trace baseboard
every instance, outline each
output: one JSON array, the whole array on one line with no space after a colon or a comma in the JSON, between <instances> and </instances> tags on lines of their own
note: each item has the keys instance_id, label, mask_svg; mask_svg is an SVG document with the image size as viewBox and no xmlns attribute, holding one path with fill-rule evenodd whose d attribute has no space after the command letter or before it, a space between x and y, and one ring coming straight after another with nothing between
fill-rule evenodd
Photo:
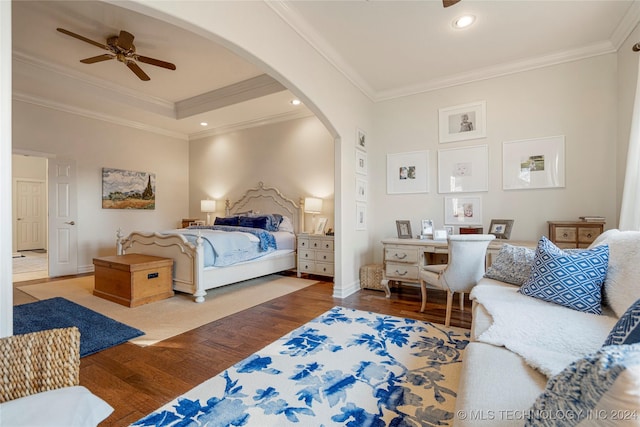
<instances>
[{"instance_id":1,"label":"baseboard","mask_svg":"<svg viewBox=\"0 0 640 427\"><path fill-rule=\"evenodd\" d=\"M338 298L345 298L359 291L360 287L359 281L355 281L357 282L353 282L347 286L343 286L342 288L338 288L334 282L334 288L333 297Z\"/></svg>"},{"instance_id":2,"label":"baseboard","mask_svg":"<svg viewBox=\"0 0 640 427\"><path fill-rule=\"evenodd\" d=\"M93 273L94 271L94 266L92 263L91 265L79 266L77 270L79 275L80 274L89 273Z\"/></svg>"}]
</instances>

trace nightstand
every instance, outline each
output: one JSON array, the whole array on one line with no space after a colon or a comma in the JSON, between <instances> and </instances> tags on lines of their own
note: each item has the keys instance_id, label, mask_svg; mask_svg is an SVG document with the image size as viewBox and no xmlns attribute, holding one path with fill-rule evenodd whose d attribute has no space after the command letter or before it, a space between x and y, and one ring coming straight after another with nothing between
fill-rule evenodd
<instances>
[{"instance_id":1,"label":"nightstand","mask_svg":"<svg viewBox=\"0 0 640 427\"><path fill-rule=\"evenodd\" d=\"M297 235L297 276L300 277L302 273L313 274L331 277L334 277L334 236L318 235L302 233Z\"/></svg>"},{"instance_id":2,"label":"nightstand","mask_svg":"<svg viewBox=\"0 0 640 427\"><path fill-rule=\"evenodd\" d=\"M587 248L603 231L605 222L573 221L548 221L549 229L549 240L561 248Z\"/></svg>"}]
</instances>

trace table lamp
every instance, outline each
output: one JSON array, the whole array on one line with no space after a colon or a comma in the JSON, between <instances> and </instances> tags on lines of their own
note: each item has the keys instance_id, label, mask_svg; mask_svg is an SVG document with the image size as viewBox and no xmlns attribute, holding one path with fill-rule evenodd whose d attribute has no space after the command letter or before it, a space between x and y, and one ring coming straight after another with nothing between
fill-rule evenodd
<instances>
[{"instance_id":1,"label":"table lamp","mask_svg":"<svg viewBox=\"0 0 640 427\"><path fill-rule=\"evenodd\" d=\"M321 213L323 203L322 199L310 197L306 197L304 203L304 212L313 214L312 219L312 233L315 229L315 214Z\"/></svg>"},{"instance_id":2,"label":"table lamp","mask_svg":"<svg viewBox=\"0 0 640 427\"><path fill-rule=\"evenodd\" d=\"M211 226L211 213L215 212L216 210L216 201L207 199L208 200L201 200L201 212L207 213L207 220L206 224Z\"/></svg>"}]
</instances>

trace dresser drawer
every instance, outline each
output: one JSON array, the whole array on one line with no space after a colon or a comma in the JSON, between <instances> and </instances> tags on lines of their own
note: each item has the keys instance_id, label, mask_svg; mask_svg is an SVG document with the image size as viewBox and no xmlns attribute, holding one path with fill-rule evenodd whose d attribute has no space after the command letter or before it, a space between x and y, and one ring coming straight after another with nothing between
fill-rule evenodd
<instances>
[{"instance_id":1,"label":"dresser drawer","mask_svg":"<svg viewBox=\"0 0 640 427\"><path fill-rule=\"evenodd\" d=\"M321 262L328 262L332 263L334 262L333 257L333 252L317 251L315 253L315 260Z\"/></svg>"},{"instance_id":2,"label":"dresser drawer","mask_svg":"<svg viewBox=\"0 0 640 427\"><path fill-rule=\"evenodd\" d=\"M409 265L401 263L387 262L385 270L385 274L388 279L397 280L411 280L413 281L418 280L419 268L417 265Z\"/></svg>"},{"instance_id":3,"label":"dresser drawer","mask_svg":"<svg viewBox=\"0 0 640 427\"><path fill-rule=\"evenodd\" d=\"M315 251L309 250L299 250L298 253L298 258L301 260L308 260L312 261L315 260Z\"/></svg>"},{"instance_id":4,"label":"dresser drawer","mask_svg":"<svg viewBox=\"0 0 640 427\"><path fill-rule=\"evenodd\" d=\"M298 249L305 249L309 248L309 239L307 238L300 238L299 236L298 241Z\"/></svg>"},{"instance_id":5,"label":"dresser drawer","mask_svg":"<svg viewBox=\"0 0 640 427\"><path fill-rule=\"evenodd\" d=\"M578 230L578 242L588 244L592 243L601 232L599 227L579 227Z\"/></svg>"},{"instance_id":6,"label":"dresser drawer","mask_svg":"<svg viewBox=\"0 0 640 427\"><path fill-rule=\"evenodd\" d=\"M333 276L334 274L334 264L332 263L316 262L315 265L315 271L317 274L329 276Z\"/></svg>"},{"instance_id":7,"label":"dresser drawer","mask_svg":"<svg viewBox=\"0 0 640 427\"><path fill-rule=\"evenodd\" d=\"M407 247L386 247L384 256L386 261L408 263L417 263L419 259L419 251L417 248Z\"/></svg>"},{"instance_id":8,"label":"dresser drawer","mask_svg":"<svg viewBox=\"0 0 640 427\"><path fill-rule=\"evenodd\" d=\"M298 270L299 272L310 273L314 273L316 268L316 264L315 261L311 260L299 260L298 263Z\"/></svg>"},{"instance_id":9,"label":"dresser drawer","mask_svg":"<svg viewBox=\"0 0 640 427\"><path fill-rule=\"evenodd\" d=\"M310 239L309 242L309 248L312 249L320 250L333 251L334 249L334 241L332 240L322 240Z\"/></svg>"},{"instance_id":10,"label":"dresser drawer","mask_svg":"<svg viewBox=\"0 0 640 427\"><path fill-rule=\"evenodd\" d=\"M575 243L577 240L577 229L574 227L555 227L555 242L571 242Z\"/></svg>"}]
</instances>

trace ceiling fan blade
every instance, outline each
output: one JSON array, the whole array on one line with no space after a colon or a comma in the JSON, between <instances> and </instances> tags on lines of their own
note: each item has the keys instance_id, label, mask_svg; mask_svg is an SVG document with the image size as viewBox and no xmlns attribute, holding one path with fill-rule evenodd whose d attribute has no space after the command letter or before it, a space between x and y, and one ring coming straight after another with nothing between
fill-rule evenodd
<instances>
[{"instance_id":1,"label":"ceiling fan blade","mask_svg":"<svg viewBox=\"0 0 640 427\"><path fill-rule=\"evenodd\" d=\"M131 33L123 30L121 30L117 39L117 46L121 48L126 51L132 50L134 37Z\"/></svg>"},{"instance_id":2,"label":"ceiling fan blade","mask_svg":"<svg viewBox=\"0 0 640 427\"><path fill-rule=\"evenodd\" d=\"M141 62L156 66L161 67L172 70L176 70L176 66L174 64L167 62L148 57L137 55L135 55L135 59Z\"/></svg>"},{"instance_id":3,"label":"ceiling fan blade","mask_svg":"<svg viewBox=\"0 0 640 427\"><path fill-rule=\"evenodd\" d=\"M133 71L141 80L145 81L149 81L150 77L133 61L127 61L126 63L127 67Z\"/></svg>"},{"instance_id":4,"label":"ceiling fan blade","mask_svg":"<svg viewBox=\"0 0 640 427\"><path fill-rule=\"evenodd\" d=\"M451 6L454 5L460 1L461 0L443 0L443 6L446 8Z\"/></svg>"},{"instance_id":5,"label":"ceiling fan blade","mask_svg":"<svg viewBox=\"0 0 640 427\"><path fill-rule=\"evenodd\" d=\"M102 55L101 55L84 59L83 58L80 62L87 64L92 64L98 62L100 62L113 59L115 58L115 56L108 54L104 54Z\"/></svg>"},{"instance_id":6,"label":"ceiling fan blade","mask_svg":"<svg viewBox=\"0 0 640 427\"><path fill-rule=\"evenodd\" d=\"M76 38L85 42L101 48L105 50L109 50L108 46L104 44L94 41L82 36L62 28L57 28L57 31L70 36Z\"/></svg>"}]
</instances>

